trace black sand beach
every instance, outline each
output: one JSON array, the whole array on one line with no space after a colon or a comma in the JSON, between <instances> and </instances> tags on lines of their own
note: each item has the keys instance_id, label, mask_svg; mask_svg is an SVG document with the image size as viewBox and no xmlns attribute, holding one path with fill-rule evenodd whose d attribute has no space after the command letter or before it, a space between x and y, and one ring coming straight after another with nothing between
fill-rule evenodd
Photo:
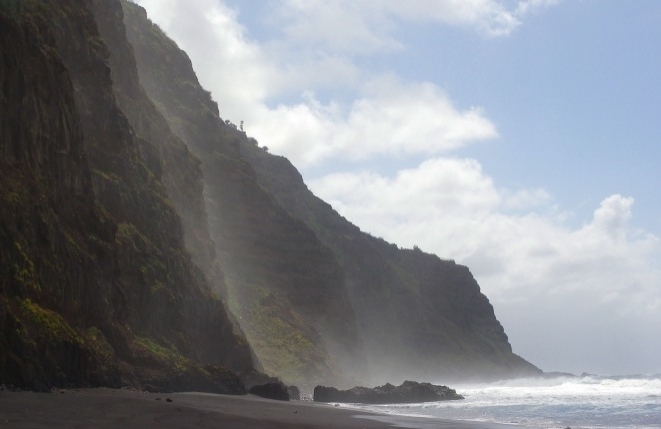
<instances>
[{"instance_id":1,"label":"black sand beach","mask_svg":"<svg viewBox=\"0 0 661 429\"><path fill-rule=\"evenodd\" d=\"M0 392L0 428L62 429L105 428L147 429L152 428L201 428L282 429L287 428L352 429L389 428L396 427L425 429L430 428L485 429L503 427L498 425L410 417L386 416L338 408L334 406L303 401L284 402L268 400L252 396L235 396L194 393L157 394L126 390L98 389L64 390L52 393Z\"/></svg>"}]
</instances>

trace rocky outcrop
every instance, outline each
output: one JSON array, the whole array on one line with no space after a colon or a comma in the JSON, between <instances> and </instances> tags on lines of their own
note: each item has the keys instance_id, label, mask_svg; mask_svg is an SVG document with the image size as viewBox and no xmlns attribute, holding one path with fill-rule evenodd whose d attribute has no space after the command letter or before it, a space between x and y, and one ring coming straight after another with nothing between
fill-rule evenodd
<instances>
[{"instance_id":1,"label":"rocky outcrop","mask_svg":"<svg viewBox=\"0 0 661 429\"><path fill-rule=\"evenodd\" d=\"M388 383L382 386L371 388L361 387L357 387L347 390L339 390L333 387L317 386L314 390L313 400L316 402L329 402L375 404L386 404L417 403L464 399L463 396L457 394L455 390L445 386L410 381L406 381L398 387Z\"/></svg>"},{"instance_id":2,"label":"rocky outcrop","mask_svg":"<svg viewBox=\"0 0 661 429\"><path fill-rule=\"evenodd\" d=\"M301 400L301 394L300 389L296 386L291 385L293 386L287 386L287 390L290 400Z\"/></svg>"},{"instance_id":3,"label":"rocky outcrop","mask_svg":"<svg viewBox=\"0 0 661 429\"><path fill-rule=\"evenodd\" d=\"M251 387L248 391L248 393L264 398L285 401L289 401L290 399L288 388L282 383L266 383L268 384L256 385Z\"/></svg>"}]
</instances>

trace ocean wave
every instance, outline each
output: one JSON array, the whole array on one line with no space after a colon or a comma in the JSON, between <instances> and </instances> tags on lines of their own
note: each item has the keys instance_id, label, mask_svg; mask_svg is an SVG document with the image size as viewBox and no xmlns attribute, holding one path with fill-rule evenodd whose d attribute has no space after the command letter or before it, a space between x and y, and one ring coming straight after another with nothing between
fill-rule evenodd
<instances>
[{"instance_id":1,"label":"ocean wave","mask_svg":"<svg viewBox=\"0 0 661 429\"><path fill-rule=\"evenodd\" d=\"M428 416L464 420L523 424L528 427L578 427L623 428L661 427L661 379L660 375L602 376L584 374L577 377L565 376L559 377L509 380L486 384L457 385L453 386L466 400L418 404L376 406L364 407L373 411L395 414Z\"/></svg>"}]
</instances>

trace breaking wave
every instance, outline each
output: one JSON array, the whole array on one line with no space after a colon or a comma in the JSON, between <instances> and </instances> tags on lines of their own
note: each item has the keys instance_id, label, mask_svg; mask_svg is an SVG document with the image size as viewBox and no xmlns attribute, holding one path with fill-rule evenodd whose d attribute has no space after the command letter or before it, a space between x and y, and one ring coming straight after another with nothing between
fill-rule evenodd
<instances>
[{"instance_id":1,"label":"breaking wave","mask_svg":"<svg viewBox=\"0 0 661 429\"><path fill-rule=\"evenodd\" d=\"M461 401L375 406L358 406L359 408L388 414L415 415L462 420L515 424L527 427L554 428L623 428L661 428L661 374L650 376L618 376L610 377L590 375L510 380L487 384L457 385L453 387L467 399Z\"/></svg>"}]
</instances>

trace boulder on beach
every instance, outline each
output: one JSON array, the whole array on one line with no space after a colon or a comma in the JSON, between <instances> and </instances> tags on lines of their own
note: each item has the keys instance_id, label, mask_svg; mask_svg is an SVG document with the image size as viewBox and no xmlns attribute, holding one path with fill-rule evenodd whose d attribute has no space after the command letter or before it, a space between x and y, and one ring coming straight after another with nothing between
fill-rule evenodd
<instances>
[{"instance_id":1,"label":"boulder on beach","mask_svg":"<svg viewBox=\"0 0 661 429\"><path fill-rule=\"evenodd\" d=\"M439 401L464 399L462 395L457 394L455 390L445 386L428 383L420 383L412 381L406 381L398 387L388 383L382 386L371 388L358 386L348 390L339 390L333 387L316 386L314 390L313 400L316 402L331 402L377 404L434 402Z\"/></svg>"},{"instance_id":2,"label":"boulder on beach","mask_svg":"<svg viewBox=\"0 0 661 429\"><path fill-rule=\"evenodd\" d=\"M287 390L289 395L290 400L301 400L301 394L299 389L297 386L291 385L292 386L287 386Z\"/></svg>"},{"instance_id":3,"label":"boulder on beach","mask_svg":"<svg viewBox=\"0 0 661 429\"><path fill-rule=\"evenodd\" d=\"M252 386L248 391L248 393L265 398L270 399L286 401L289 401L290 399L289 393L287 387L283 384L274 382L265 384Z\"/></svg>"}]
</instances>

